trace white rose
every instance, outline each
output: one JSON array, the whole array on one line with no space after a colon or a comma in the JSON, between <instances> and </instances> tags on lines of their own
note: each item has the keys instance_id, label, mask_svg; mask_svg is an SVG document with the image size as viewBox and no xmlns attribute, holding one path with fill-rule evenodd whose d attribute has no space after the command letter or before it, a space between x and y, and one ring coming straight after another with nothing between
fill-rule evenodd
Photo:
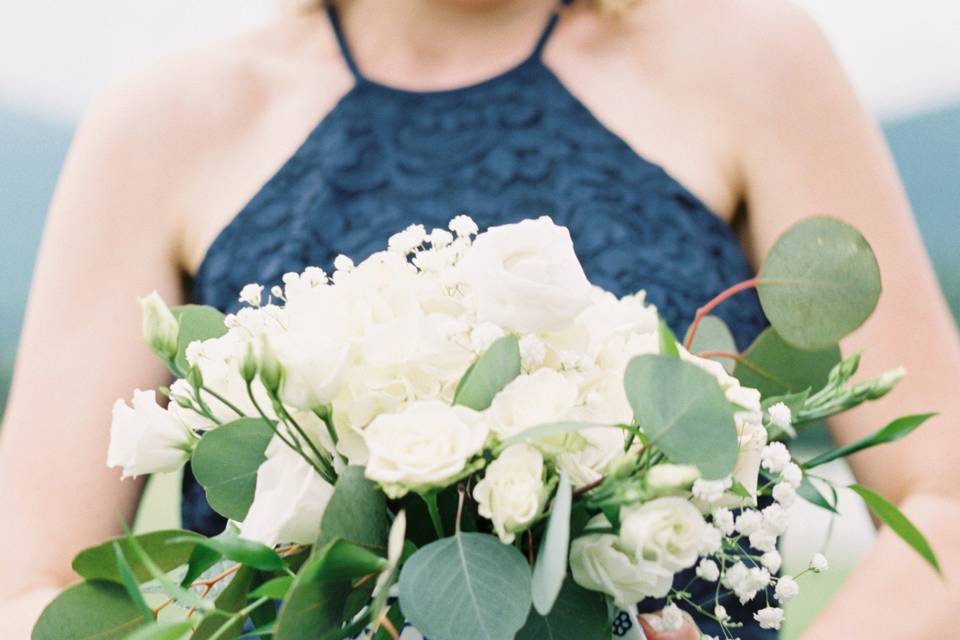
<instances>
[{"instance_id":1,"label":"white rose","mask_svg":"<svg viewBox=\"0 0 960 640\"><path fill-rule=\"evenodd\" d=\"M366 476L382 485L388 496L398 498L410 491L422 491L448 484L463 472L469 460L481 451L488 435L488 429L479 413L463 406L451 406L439 401L430 400L412 403L399 413L381 414L362 432L370 456L366 468Z\"/></svg>"},{"instance_id":2,"label":"white rose","mask_svg":"<svg viewBox=\"0 0 960 640\"><path fill-rule=\"evenodd\" d=\"M188 460L197 439L177 417L157 404L154 390L142 391L134 390L132 408L121 399L114 403L107 463L109 467L123 467L123 478L153 473L176 471Z\"/></svg>"},{"instance_id":3,"label":"white rose","mask_svg":"<svg viewBox=\"0 0 960 640\"><path fill-rule=\"evenodd\" d=\"M573 579L583 588L608 594L620 608L630 607L647 597L659 598L665 596L672 586L674 573L658 563L634 556L620 548L617 536L610 534L590 534L573 539L570 551L570 566ZM588 521L588 528L610 527L609 521L601 514Z\"/></svg>"},{"instance_id":4,"label":"white rose","mask_svg":"<svg viewBox=\"0 0 960 640\"><path fill-rule=\"evenodd\" d=\"M258 469L255 496L245 519L240 525L240 536L270 546L280 543L314 544L318 535L323 514L335 488L323 479L307 461L275 436L266 450L266 459Z\"/></svg>"},{"instance_id":5,"label":"white rose","mask_svg":"<svg viewBox=\"0 0 960 640\"><path fill-rule=\"evenodd\" d=\"M683 497L661 497L639 505L621 508L620 544L622 548L630 550L633 556L652 560L674 572L690 567L697 561L699 548L703 537L706 524L699 510Z\"/></svg>"},{"instance_id":6,"label":"white rose","mask_svg":"<svg viewBox=\"0 0 960 640\"><path fill-rule=\"evenodd\" d=\"M503 440L536 426L560 421L566 418L577 402L579 390L576 384L555 370L542 368L530 374L520 374L495 396L488 413L492 420L491 427L497 437ZM539 439L531 443L549 453L565 449L572 442L579 443L578 449L583 446L583 439L575 434Z\"/></svg>"},{"instance_id":7,"label":"white rose","mask_svg":"<svg viewBox=\"0 0 960 640\"><path fill-rule=\"evenodd\" d=\"M626 432L616 428L599 427L581 430L578 434L581 442L567 442L578 447L583 446L579 450L562 453L557 458L557 467L568 474L574 486L583 486L599 480L617 462L625 457L624 447L626 440Z\"/></svg>"},{"instance_id":8,"label":"white rose","mask_svg":"<svg viewBox=\"0 0 960 640\"><path fill-rule=\"evenodd\" d=\"M588 339L587 353L596 358L600 366L613 366L623 362L622 349L634 336L657 335L659 328L659 321L655 307L645 303L645 293L641 292L618 299L611 293L599 289L595 294L593 303L575 318L576 325L585 329Z\"/></svg>"},{"instance_id":9,"label":"white rose","mask_svg":"<svg viewBox=\"0 0 960 640\"><path fill-rule=\"evenodd\" d=\"M592 289L575 254L569 231L564 227L555 225L548 216L533 220L525 220L515 224L492 227L478 236L459 264L461 277L474 298L480 320L492 322L517 333L535 333L555 329L570 321L591 302Z\"/></svg>"},{"instance_id":10,"label":"white rose","mask_svg":"<svg viewBox=\"0 0 960 640\"><path fill-rule=\"evenodd\" d=\"M520 443L509 448L485 468L484 478L474 488L473 495L478 504L478 511L481 516L491 520L501 541L508 545L514 541L516 532L523 530L540 513L548 496L543 481L544 464L542 455L537 449Z\"/></svg>"},{"instance_id":11,"label":"white rose","mask_svg":"<svg viewBox=\"0 0 960 640\"><path fill-rule=\"evenodd\" d=\"M279 394L284 404L298 409L309 410L316 409L329 404L339 391L350 352L350 343L342 339L331 338L314 333L298 332L285 334L271 338L272 348L282 367L283 373Z\"/></svg>"},{"instance_id":12,"label":"white rose","mask_svg":"<svg viewBox=\"0 0 960 640\"><path fill-rule=\"evenodd\" d=\"M665 463L652 466L647 475L647 486L655 491L665 493L680 490L687 490L699 479L700 473L698 468L691 465L680 465Z\"/></svg>"}]
</instances>

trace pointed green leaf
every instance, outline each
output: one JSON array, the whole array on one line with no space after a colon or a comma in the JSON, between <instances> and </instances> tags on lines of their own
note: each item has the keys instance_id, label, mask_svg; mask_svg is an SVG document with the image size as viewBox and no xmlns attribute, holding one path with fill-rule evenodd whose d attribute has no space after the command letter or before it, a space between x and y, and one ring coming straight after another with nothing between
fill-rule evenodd
<instances>
[{"instance_id":1,"label":"pointed green leaf","mask_svg":"<svg viewBox=\"0 0 960 640\"><path fill-rule=\"evenodd\" d=\"M673 357L679 357L679 352L676 337L664 319L659 319L659 338L660 354L667 355Z\"/></svg>"},{"instance_id":2,"label":"pointed green leaf","mask_svg":"<svg viewBox=\"0 0 960 640\"><path fill-rule=\"evenodd\" d=\"M553 501L545 535L542 539L532 577L532 599L537 612L544 616L549 614L556 601L567 574L567 562L570 540L570 525L572 489L568 476L561 473L557 490Z\"/></svg>"},{"instance_id":3,"label":"pointed green leaf","mask_svg":"<svg viewBox=\"0 0 960 640\"><path fill-rule=\"evenodd\" d=\"M151 578L158 583L167 595L182 604L205 611L212 608L211 603L192 591L183 588L169 577L166 572L157 565L146 552L137 539L128 529L126 541L132 550L132 557L136 558L149 573Z\"/></svg>"},{"instance_id":4,"label":"pointed green leaf","mask_svg":"<svg viewBox=\"0 0 960 640\"><path fill-rule=\"evenodd\" d=\"M732 409L716 379L695 365L682 360L660 355L643 355L635 358L628 364L624 380L627 396L637 422L649 438L651 443L663 452L673 463L696 465L705 479L717 479L727 476L734 468L739 453L737 434Z\"/></svg>"},{"instance_id":5,"label":"pointed green leaf","mask_svg":"<svg viewBox=\"0 0 960 640\"><path fill-rule=\"evenodd\" d=\"M198 545L193 549L187 563L187 571L179 584L183 587L188 587L207 570L219 561L223 557L220 553L206 546Z\"/></svg>"},{"instance_id":6,"label":"pointed green leaf","mask_svg":"<svg viewBox=\"0 0 960 640\"><path fill-rule=\"evenodd\" d=\"M839 515L836 506L836 493L833 494L833 502L828 501L812 482L808 476L804 475L800 485L797 489L797 495L811 503L836 515Z\"/></svg>"},{"instance_id":7,"label":"pointed green leaf","mask_svg":"<svg viewBox=\"0 0 960 640\"><path fill-rule=\"evenodd\" d=\"M894 505L878 494L863 486L854 484L848 487L859 495L874 514L920 555L940 575L941 569L935 553L924 536L902 512Z\"/></svg>"},{"instance_id":8,"label":"pointed green leaf","mask_svg":"<svg viewBox=\"0 0 960 640\"><path fill-rule=\"evenodd\" d=\"M45 608L33 629L31 640L124 640L129 634L145 624L142 614L130 598L123 586L117 583L100 580L92 580L76 584L68 588L59 595Z\"/></svg>"},{"instance_id":9,"label":"pointed green leaf","mask_svg":"<svg viewBox=\"0 0 960 640\"><path fill-rule=\"evenodd\" d=\"M137 582L141 583L151 579L151 573L139 561L125 536L121 536L82 551L73 560L72 567L77 574L84 578L92 580L101 579L123 584L123 579L118 568L113 544L118 543L128 563ZM170 571L182 565L187 561L196 545L196 540L203 539L200 535L184 530L163 530L138 535L134 537L145 551L162 571ZM181 542L171 543L177 538Z\"/></svg>"},{"instance_id":10,"label":"pointed green leaf","mask_svg":"<svg viewBox=\"0 0 960 640\"><path fill-rule=\"evenodd\" d=\"M826 384L831 370L841 359L839 347L835 344L816 350L805 350L796 348L785 341L774 328L768 327L754 341L748 349L744 352L734 368L734 374L744 386L758 389L764 397L785 395L803 392L808 389L820 389Z\"/></svg>"},{"instance_id":11,"label":"pointed green leaf","mask_svg":"<svg viewBox=\"0 0 960 640\"><path fill-rule=\"evenodd\" d=\"M585 590L569 578L564 583L556 603L546 617L542 616L535 610L531 610L525 625L515 636L515 640L588 640L610 638L611 633L606 600L602 593Z\"/></svg>"},{"instance_id":12,"label":"pointed green leaf","mask_svg":"<svg viewBox=\"0 0 960 640\"><path fill-rule=\"evenodd\" d=\"M285 567L284 561L275 550L258 542L240 538L233 529L228 529L217 536L207 539L201 539L197 541L198 546L206 548L229 560L264 571L282 571Z\"/></svg>"},{"instance_id":13,"label":"pointed green leaf","mask_svg":"<svg viewBox=\"0 0 960 640\"><path fill-rule=\"evenodd\" d=\"M517 336L509 335L496 340L467 371L457 387L454 398L454 404L466 406L482 412L489 407L497 393L521 373L521 361Z\"/></svg>"},{"instance_id":14,"label":"pointed green leaf","mask_svg":"<svg viewBox=\"0 0 960 640\"><path fill-rule=\"evenodd\" d=\"M255 574L254 570L248 567L242 567L232 579L230 583L216 599L216 611L212 611L205 616L199 625L191 640L208 640L218 634L217 640L236 640L242 632L245 620L231 620L231 615L243 609L247 604L247 596L252 585Z\"/></svg>"},{"instance_id":15,"label":"pointed green leaf","mask_svg":"<svg viewBox=\"0 0 960 640\"><path fill-rule=\"evenodd\" d=\"M495 536L477 533L459 533L453 536L435 541L418 550L406 563L402 569L399 583L401 607L409 622L430 640L502 640L513 637L524 624L531 608L531 574L526 560L514 546L502 544Z\"/></svg>"},{"instance_id":16,"label":"pointed green leaf","mask_svg":"<svg viewBox=\"0 0 960 640\"><path fill-rule=\"evenodd\" d=\"M773 326L786 341L800 348L820 349L832 346L861 325L876 307L881 289L879 268L872 250L861 234L846 222L826 217L814 217L802 221L789 228L774 244L758 276L757 288L763 310Z\"/></svg>"},{"instance_id":17,"label":"pointed green leaf","mask_svg":"<svg viewBox=\"0 0 960 640\"><path fill-rule=\"evenodd\" d=\"M227 333L227 329L224 323L225 317L222 313L213 307L197 305L183 305L171 309L174 316L179 322L178 351L175 361L176 370L173 372L180 377L184 377L189 369L189 364L186 359L186 351L189 344L195 341L219 338Z\"/></svg>"},{"instance_id":18,"label":"pointed green leaf","mask_svg":"<svg viewBox=\"0 0 960 640\"><path fill-rule=\"evenodd\" d=\"M862 450L876 446L896 441L908 435L927 420L935 415L935 413L928 413L904 416L893 421L879 431L852 444L819 455L803 464L803 468L810 469L836 459L845 457Z\"/></svg>"},{"instance_id":19,"label":"pointed green leaf","mask_svg":"<svg viewBox=\"0 0 960 640\"><path fill-rule=\"evenodd\" d=\"M121 576L123 585L134 604L142 614L146 623L153 623L154 619L153 612L147 605L140 590L138 581L134 575L132 570L124 555L119 543L115 541L112 545L115 555L118 570Z\"/></svg>"},{"instance_id":20,"label":"pointed green leaf","mask_svg":"<svg viewBox=\"0 0 960 640\"><path fill-rule=\"evenodd\" d=\"M731 353L736 354L738 350L731 331L724 321L717 316L707 315L702 318L690 349L690 353L697 354L709 352ZM716 358L729 373L733 372L735 361L729 358Z\"/></svg>"},{"instance_id":21,"label":"pointed green leaf","mask_svg":"<svg viewBox=\"0 0 960 640\"><path fill-rule=\"evenodd\" d=\"M349 466L341 473L334 488L334 492L324 512L315 549L321 549L334 540L340 538L385 555L389 525L387 514L386 498L373 482L365 477L363 466Z\"/></svg>"},{"instance_id":22,"label":"pointed green leaf","mask_svg":"<svg viewBox=\"0 0 960 640\"><path fill-rule=\"evenodd\" d=\"M249 594L249 598L253 599L261 597L267 597L273 599L281 600L285 597L293 583L294 576L281 576L270 580L261 585Z\"/></svg>"},{"instance_id":23,"label":"pointed green leaf","mask_svg":"<svg viewBox=\"0 0 960 640\"><path fill-rule=\"evenodd\" d=\"M229 519L241 521L245 518L255 494L257 471L265 459L265 450L273 435L273 430L263 419L243 418L216 428L204 434L197 445L191 463L193 472L197 480L205 489L208 502L217 513Z\"/></svg>"}]
</instances>

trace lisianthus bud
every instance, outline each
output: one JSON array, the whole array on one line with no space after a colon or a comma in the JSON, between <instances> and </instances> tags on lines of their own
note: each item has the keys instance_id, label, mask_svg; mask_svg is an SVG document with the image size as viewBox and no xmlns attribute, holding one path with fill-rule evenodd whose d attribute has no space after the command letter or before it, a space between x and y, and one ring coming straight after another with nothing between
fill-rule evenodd
<instances>
[{"instance_id":1,"label":"lisianthus bud","mask_svg":"<svg viewBox=\"0 0 960 640\"><path fill-rule=\"evenodd\" d=\"M283 372L281 364L275 352L267 334L262 334L261 338L258 368L260 378L265 388L275 396L280 388Z\"/></svg>"},{"instance_id":2,"label":"lisianthus bud","mask_svg":"<svg viewBox=\"0 0 960 640\"><path fill-rule=\"evenodd\" d=\"M166 304L157 292L153 291L149 295L138 299L141 309L143 336L153 352L165 360L171 360L177 355L178 347L179 326L176 319Z\"/></svg>"},{"instance_id":3,"label":"lisianthus bud","mask_svg":"<svg viewBox=\"0 0 960 640\"><path fill-rule=\"evenodd\" d=\"M251 383L256 376L258 367L256 355L252 344L248 343L246 346L245 351L240 370L242 379L247 383Z\"/></svg>"},{"instance_id":4,"label":"lisianthus bud","mask_svg":"<svg viewBox=\"0 0 960 640\"><path fill-rule=\"evenodd\" d=\"M887 371L876 378L864 383L866 399L871 400L875 400L885 395L895 387L903 378L906 374L906 370L902 367Z\"/></svg>"},{"instance_id":5,"label":"lisianthus bud","mask_svg":"<svg viewBox=\"0 0 960 640\"><path fill-rule=\"evenodd\" d=\"M199 367L193 365L188 372L187 377L187 382L195 389L200 389L203 385L203 378L202 373Z\"/></svg>"}]
</instances>

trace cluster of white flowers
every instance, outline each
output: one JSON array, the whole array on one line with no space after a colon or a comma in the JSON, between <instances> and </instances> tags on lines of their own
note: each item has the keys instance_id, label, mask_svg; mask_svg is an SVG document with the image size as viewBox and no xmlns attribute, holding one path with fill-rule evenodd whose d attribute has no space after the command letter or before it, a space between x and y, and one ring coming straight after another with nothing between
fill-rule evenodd
<instances>
[{"instance_id":1,"label":"cluster of white flowers","mask_svg":"<svg viewBox=\"0 0 960 640\"><path fill-rule=\"evenodd\" d=\"M541 516L561 472L578 488L597 483L626 460L635 460L642 445L625 430L600 426L497 448L502 442L537 425L569 421L614 425L634 422L623 382L626 365L637 355L659 353L661 342L658 314L641 293L619 298L590 284L575 254L569 232L545 217L480 231L470 218L458 215L445 230L413 225L388 239L388 249L357 263L338 256L331 275L315 267L283 276L283 286L247 285L238 296L245 306L227 318L223 337L191 343L185 354L190 370L170 388L170 408L160 409L151 393L136 392L132 409L120 401L115 408L109 463L130 475L174 470L187 459L200 434L242 416L264 416L280 425L296 425L298 438L335 472L356 464L392 498L443 488L478 471L471 497L503 543L510 543ZM794 578L774 576L782 563L776 549L803 474L782 443L767 443L767 423L789 430L791 412L781 403L763 412L758 391L744 387L717 362L696 356L677 344L680 357L712 375L733 407L740 452L733 472L725 479L701 479L696 467L661 462L652 466L643 482L646 499L620 505L616 533L607 515L596 515L571 545L570 564L574 579L584 587L606 593L620 606L671 595L675 573L693 567L701 580L720 583L746 602L771 585L782 603L798 594ZM290 449L281 429L267 448L251 508L239 527L243 537L267 543L313 543L333 486L301 454ZM482 411L451 405L457 386L476 358L506 334L518 337L522 371ZM145 331L155 351L171 362L177 351L176 320L156 296L144 300ZM755 618L764 628L779 628L782 610L767 606ZM675 605L658 620L665 630L683 622ZM771 494L776 502L758 511L758 494ZM761 470L775 481L760 486Z\"/></svg>"}]
</instances>

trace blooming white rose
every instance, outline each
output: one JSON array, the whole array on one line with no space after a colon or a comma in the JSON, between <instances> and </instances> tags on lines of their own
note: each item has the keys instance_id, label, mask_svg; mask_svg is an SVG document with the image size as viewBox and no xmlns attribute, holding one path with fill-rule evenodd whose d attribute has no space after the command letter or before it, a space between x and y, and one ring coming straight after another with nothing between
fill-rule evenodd
<instances>
[{"instance_id":1,"label":"blooming white rose","mask_svg":"<svg viewBox=\"0 0 960 640\"><path fill-rule=\"evenodd\" d=\"M626 432L616 428L596 427L582 430L566 438L565 444L576 449L564 452L557 456L557 468L569 475L574 486L583 486L598 480L608 472L612 466L631 453L624 453L624 446L626 442ZM561 439L548 439L558 443ZM536 442L537 446L545 446L540 442ZM657 472L664 476L665 472Z\"/></svg>"},{"instance_id":2,"label":"blooming white rose","mask_svg":"<svg viewBox=\"0 0 960 640\"><path fill-rule=\"evenodd\" d=\"M576 404L579 391L577 385L556 370L541 368L531 374L520 374L495 396L488 413L492 420L491 427L497 437L503 440L536 426L564 420ZM576 441L582 444L582 439L575 434L567 434L560 436L545 438L532 443L548 453L563 450L570 441Z\"/></svg>"},{"instance_id":3,"label":"blooming white rose","mask_svg":"<svg viewBox=\"0 0 960 640\"><path fill-rule=\"evenodd\" d=\"M475 300L479 320L492 322L517 333L536 333L558 328L572 319L591 302L592 289L575 254L569 232L566 228L555 225L549 217L544 216L536 220L525 220L515 224L492 227L478 236L459 264L461 278Z\"/></svg>"},{"instance_id":4,"label":"blooming white rose","mask_svg":"<svg viewBox=\"0 0 960 640\"><path fill-rule=\"evenodd\" d=\"M325 336L314 332L290 332L271 338L271 345L283 371L279 394L284 404L298 409L311 410L328 405L338 393L349 358L351 344L344 340Z\"/></svg>"},{"instance_id":5,"label":"blooming white rose","mask_svg":"<svg viewBox=\"0 0 960 640\"><path fill-rule=\"evenodd\" d=\"M321 477L303 457L274 436L266 449L266 459L257 470L257 480L254 498L246 517L240 525L240 536L270 546L280 543L314 544L319 533L322 516L335 488Z\"/></svg>"},{"instance_id":6,"label":"blooming white rose","mask_svg":"<svg viewBox=\"0 0 960 640\"><path fill-rule=\"evenodd\" d=\"M369 452L369 460L366 467L366 476L381 484L388 497L398 498L410 491L423 491L447 484L464 472L468 462L481 451L488 435L488 429L480 413L461 406L451 406L439 401L430 400L412 403L398 413L378 415L362 433Z\"/></svg>"},{"instance_id":7,"label":"blooming white rose","mask_svg":"<svg viewBox=\"0 0 960 640\"><path fill-rule=\"evenodd\" d=\"M608 594L619 607L627 608L648 597L659 598L665 596L672 586L674 573L659 563L635 556L620 548L617 536L610 534L589 534L573 539L570 551L570 566L573 579L583 588ZM601 528L610 526L609 521L601 514L588 521L587 528Z\"/></svg>"},{"instance_id":8,"label":"blooming white rose","mask_svg":"<svg viewBox=\"0 0 960 640\"><path fill-rule=\"evenodd\" d=\"M121 399L114 403L107 463L108 467L122 467L124 478L153 473L176 471L188 460L197 439L177 417L157 404L154 390L144 391L134 390L132 408Z\"/></svg>"},{"instance_id":9,"label":"blooming white rose","mask_svg":"<svg viewBox=\"0 0 960 640\"><path fill-rule=\"evenodd\" d=\"M699 548L707 525L699 510L682 497L661 497L639 505L621 508L620 545L634 556L652 560L674 572L690 567L697 561Z\"/></svg>"},{"instance_id":10,"label":"blooming white rose","mask_svg":"<svg viewBox=\"0 0 960 640\"><path fill-rule=\"evenodd\" d=\"M516 533L531 523L544 506L548 493L543 481L544 462L542 454L536 449L523 443L509 447L487 467L483 478L474 488L473 495L478 504L478 511L481 516L491 520L501 541L506 544L513 543Z\"/></svg>"}]
</instances>

